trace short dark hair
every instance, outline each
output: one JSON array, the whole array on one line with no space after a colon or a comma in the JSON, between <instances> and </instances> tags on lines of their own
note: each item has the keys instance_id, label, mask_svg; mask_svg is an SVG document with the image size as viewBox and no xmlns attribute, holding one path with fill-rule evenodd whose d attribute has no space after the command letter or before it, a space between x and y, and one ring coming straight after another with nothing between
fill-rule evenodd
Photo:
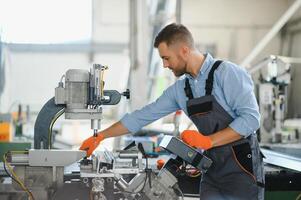
<instances>
[{"instance_id":1,"label":"short dark hair","mask_svg":"<svg viewBox=\"0 0 301 200\"><path fill-rule=\"evenodd\" d=\"M185 42L191 49L194 45L194 41L191 33L190 32L184 25L180 24L172 23L163 28L158 34L155 39L154 46L156 48L158 48L159 44L165 41L168 46L178 41L180 41Z\"/></svg>"}]
</instances>

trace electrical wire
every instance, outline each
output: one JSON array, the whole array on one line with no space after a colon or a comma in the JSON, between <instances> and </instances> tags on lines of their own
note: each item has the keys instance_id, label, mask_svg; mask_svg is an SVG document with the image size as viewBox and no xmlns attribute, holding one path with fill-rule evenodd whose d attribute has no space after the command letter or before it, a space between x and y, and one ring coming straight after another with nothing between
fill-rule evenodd
<instances>
[{"instance_id":1,"label":"electrical wire","mask_svg":"<svg viewBox=\"0 0 301 200\"><path fill-rule=\"evenodd\" d=\"M7 171L7 169L6 169L6 164L5 163L3 163L4 169L6 173L10 178L16 182L18 181ZM4 160L4 157L3 157L3 160ZM4 155L3 155L4 156Z\"/></svg>"},{"instance_id":2,"label":"electrical wire","mask_svg":"<svg viewBox=\"0 0 301 200\"><path fill-rule=\"evenodd\" d=\"M15 154L24 154L25 152L25 154L29 152L25 150L17 150L13 151L8 151Z\"/></svg>"},{"instance_id":3,"label":"electrical wire","mask_svg":"<svg viewBox=\"0 0 301 200\"><path fill-rule=\"evenodd\" d=\"M193 175L187 175L190 177L195 178L200 176L202 174L200 173Z\"/></svg>"},{"instance_id":4,"label":"electrical wire","mask_svg":"<svg viewBox=\"0 0 301 200\"><path fill-rule=\"evenodd\" d=\"M51 149L52 147L52 129L54 124L59 117L65 112L65 108L64 108L58 112L54 117L51 122L48 130L48 142L49 140L48 145L48 149Z\"/></svg>"},{"instance_id":5,"label":"electrical wire","mask_svg":"<svg viewBox=\"0 0 301 200\"><path fill-rule=\"evenodd\" d=\"M176 189L178 190L181 196L181 199L184 200L184 195L181 189L180 188Z\"/></svg>"},{"instance_id":6,"label":"electrical wire","mask_svg":"<svg viewBox=\"0 0 301 200\"><path fill-rule=\"evenodd\" d=\"M190 177L197 177L201 175L201 174L200 170L193 168L186 168L185 172L186 170L186 175Z\"/></svg>"},{"instance_id":7,"label":"electrical wire","mask_svg":"<svg viewBox=\"0 0 301 200\"><path fill-rule=\"evenodd\" d=\"M100 91L101 97L103 97L104 83L103 79L104 77L104 72L102 69L100 72L100 78L101 76L100 81Z\"/></svg>"},{"instance_id":8,"label":"electrical wire","mask_svg":"<svg viewBox=\"0 0 301 200\"><path fill-rule=\"evenodd\" d=\"M103 91L104 85L103 84L104 80L103 82L104 73L103 70L100 70L99 74L100 72L99 77L100 75L100 83L99 81L100 87L100 94L102 98L103 96Z\"/></svg>"},{"instance_id":9,"label":"electrical wire","mask_svg":"<svg viewBox=\"0 0 301 200\"><path fill-rule=\"evenodd\" d=\"M182 200L184 200L184 195L177 182L172 188L180 193L181 197Z\"/></svg>"},{"instance_id":10,"label":"electrical wire","mask_svg":"<svg viewBox=\"0 0 301 200\"><path fill-rule=\"evenodd\" d=\"M103 66L105 67L101 69L100 74L101 79L100 82L100 91L101 89L100 93L101 91L101 96L104 97L104 73L106 69L107 71L108 67L109 66Z\"/></svg>"},{"instance_id":11,"label":"electrical wire","mask_svg":"<svg viewBox=\"0 0 301 200\"><path fill-rule=\"evenodd\" d=\"M148 173L150 172L147 171L148 167L148 158L146 157L145 156L146 160L145 174L145 178L144 183L142 189L137 193L143 192L144 189L147 181L148 179Z\"/></svg>"},{"instance_id":12,"label":"electrical wire","mask_svg":"<svg viewBox=\"0 0 301 200\"><path fill-rule=\"evenodd\" d=\"M15 173L10 165L7 161L7 154L6 152L3 156L4 168L6 172L12 179L13 180L26 192L31 200L34 200L33 194L31 192L23 183ZM7 166L11 174L9 174L6 168L6 166ZM14 151L17 152L22 152L20 151ZM23 152L25 152L24 150Z\"/></svg>"},{"instance_id":13,"label":"electrical wire","mask_svg":"<svg viewBox=\"0 0 301 200\"><path fill-rule=\"evenodd\" d=\"M300 200L301 198L301 192L296 198L295 200Z\"/></svg>"},{"instance_id":14,"label":"electrical wire","mask_svg":"<svg viewBox=\"0 0 301 200\"><path fill-rule=\"evenodd\" d=\"M148 176L146 171L145 178L142 189L137 193L143 192L144 189L147 181L148 180Z\"/></svg>"},{"instance_id":15,"label":"electrical wire","mask_svg":"<svg viewBox=\"0 0 301 200\"><path fill-rule=\"evenodd\" d=\"M63 74L60 80L61 83L65 77L65 73L64 76Z\"/></svg>"}]
</instances>

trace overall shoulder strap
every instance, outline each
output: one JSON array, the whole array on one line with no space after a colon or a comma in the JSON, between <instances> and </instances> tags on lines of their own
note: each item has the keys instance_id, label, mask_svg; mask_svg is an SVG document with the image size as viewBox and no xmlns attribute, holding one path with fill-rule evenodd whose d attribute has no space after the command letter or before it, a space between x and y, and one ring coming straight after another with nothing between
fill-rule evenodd
<instances>
[{"instance_id":1,"label":"overall shoulder strap","mask_svg":"<svg viewBox=\"0 0 301 200\"><path fill-rule=\"evenodd\" d=\"M193 99L193 95L191 87L189 83L189 79L187 77L185 80L185 86L184 90L186 95L189 100L192 99Z\"/></svg>"},{"instance_id":2,"label":"overall shoulder strap","mask_svg":"<svg viewBox=\"0 0 301 200\"><path fill-rule=\"evenodd\" d=\"M221 60L217 60L213 65L208 75L206 82L205 91L206 89L206 95L211 95L213 87L214 77L214 73L215 71L223 61Z\"/></svg>"}]
</instances>

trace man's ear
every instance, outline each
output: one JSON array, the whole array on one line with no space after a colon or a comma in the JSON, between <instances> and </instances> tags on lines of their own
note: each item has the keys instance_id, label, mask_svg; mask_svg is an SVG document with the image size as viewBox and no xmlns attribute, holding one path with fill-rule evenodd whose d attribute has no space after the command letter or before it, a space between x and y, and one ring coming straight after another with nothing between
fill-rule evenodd
<instances>
[{"instance_id":1,"label":"man's ear","mask_svg":"<svg viewBox=\"0 0 301 200\"><path fill-rule=\"evenodd\" d=\"M187 58L190 53L190 48L188 46L184 45L181 47L181 53L184 58Z\"/></svg>"}]
</instances>

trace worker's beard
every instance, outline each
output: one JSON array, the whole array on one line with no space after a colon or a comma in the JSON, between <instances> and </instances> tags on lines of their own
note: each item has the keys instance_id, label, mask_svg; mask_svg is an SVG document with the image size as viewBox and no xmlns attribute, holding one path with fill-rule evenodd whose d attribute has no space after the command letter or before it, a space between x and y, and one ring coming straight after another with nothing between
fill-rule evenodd
<instances>
[{"instance_id":1,"label":"worker's beard","mask_svg":"<svg viewBox=\"0 0 301 200\"><path fill-rule=\"evenodd\" d=\"M180 66L182 67L180 67L176 70L177 69L172 70L175 76L178 77L182 76L184 74L188 72L186 70L187 66L187 62L182 61L184 62L178 65Z\"/></svg>"}]
</instances>

